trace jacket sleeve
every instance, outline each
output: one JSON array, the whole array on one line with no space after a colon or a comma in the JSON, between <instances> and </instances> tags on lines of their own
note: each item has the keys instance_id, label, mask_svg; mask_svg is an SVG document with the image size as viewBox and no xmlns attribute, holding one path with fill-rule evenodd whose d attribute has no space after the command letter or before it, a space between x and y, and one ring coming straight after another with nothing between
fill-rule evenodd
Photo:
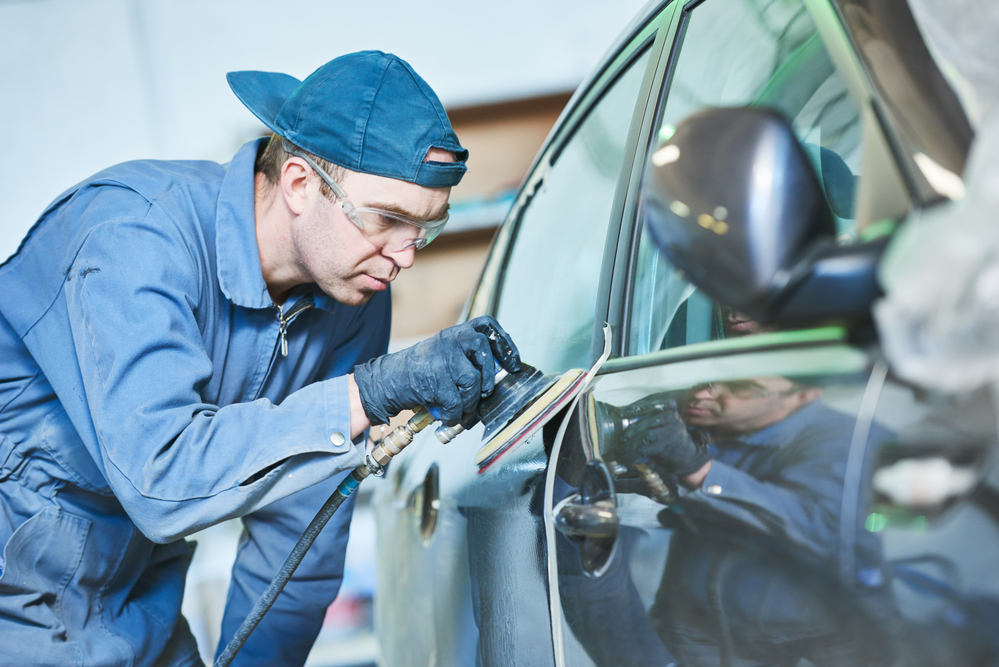
<instances>
[{"instance_id":1,"label":"jacket sleeve","mask_svg":"<svg viewBox=\"0 0 999 667\"><path fill-rule=\"evenodd\" d=\"M204 401L201 392L214 371L195 310L204 291L219 288L201 276L193 252L171 227L143 217L97 225L86 239L71 268L66 297L76 352L105 474L112 489L140 530L155 542L169 542L228 518L243 515L361 463L361 455L349 441L350 425L346 378L338 377L309 385L276 404L264 399L221 407Z\"/></svg>"},{"instance_id":2,"label":"jacket sleeve","mask_svg":"<svg viewBox=\"0 0 999 667\"><path fill-rule=\"evenodd\" d=\"M780 454L781 462L775 473L762 477L756 477L746 471L715 459L699 490L686 495L684 507L691 520L707 522L737 533L762 535L779 540L799 551L819 557L826 557L835 549L843 489L849 435L818 427L798 434L796 441L786 446Z\"/></svg>"}]
</instances>

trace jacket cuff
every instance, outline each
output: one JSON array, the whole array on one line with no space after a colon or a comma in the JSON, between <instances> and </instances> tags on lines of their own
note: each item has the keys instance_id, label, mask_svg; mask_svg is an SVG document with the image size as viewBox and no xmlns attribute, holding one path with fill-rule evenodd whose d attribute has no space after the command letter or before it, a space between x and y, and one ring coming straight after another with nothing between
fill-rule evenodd
<instances>
[{"instance_id":1,"label":"jacket cuff","mask_svg":"<svg viewBox=\"0 0 999 667\"><path fill-rule=\"evenodd\" d=\"M338 453L346 451L355 446L351 439L350 404L348 381L347 376L343 376L324 381L325 407L325 434L334 452Z\"/></svg>"}]
</instances>

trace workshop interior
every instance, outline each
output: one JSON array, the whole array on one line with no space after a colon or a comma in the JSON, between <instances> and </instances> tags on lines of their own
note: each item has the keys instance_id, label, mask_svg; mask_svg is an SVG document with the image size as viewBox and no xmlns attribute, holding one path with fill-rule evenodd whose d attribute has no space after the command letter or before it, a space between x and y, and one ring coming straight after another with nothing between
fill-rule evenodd
<instances>
[{"instance_id":1,"label":"workshop interior","mask_svg":"<svg viewBox=\"0 0 999 667\"><path fill-rule=\"evenodd\" d=\"M999 337L999 242L992 199L999 198L999 5L983 0L690 0L404 4L349 6L312 0L276 13L263 3L138 0L0 0L0 77L9 93L0 110L8 147L0 168L0 505L7 544L0 562L0 650L24 664L302 664L312 667L478 665L723 667L976 666L999 665ZM203 237L135 222L161 256L108 231L159 205L221 222ZM113 517L123 563L148 545L148 568L89 589L86 577L119 565L88 560L100 516ZM322 272L364 244L392 273L364 276L363 298L349 301L359 277ZM170 437L137 437L129 460L109 443L159 413L191 426ZM237 181L244 206L229 205L227 190L175 204L177 188ZM238 381L225 350L251 350L247 327L264 342ZM287 425L270 455L251 408ZM297 608L303 590L333 586L330 605ZM159 316L148 295L167 298L191 317ZM193 379L184 399L156 392L173 378ZM280 219L299 225L285 245L264 226ZM275 181L264 169L271 142L285 152ZM249 293L232 261L239 253L252 255ZM272 258L298 268L280 294ZM157 486L157 473L190 481L189 494ZM245 237L224 237L223 220L231 207ZM159 332L163 339L125 364L126 352ZM251 449L215 443L229 433L245 433ZM414 158L391 152L421 132ZM313 130L309 118L328 115L336 131ZM311 486L309 508L283 503ZM119 262L137 274L134 286L111 268ZM54 227L71 215L86 233ZM261 217L265 201L292 212ZM182 445L193 453L173 464L169 451ZM191 362L190 339L209 351ZM219 496L221 510L190 503ZM184 275L188 255L204 274Z\"/></svg>"}]
</instances>

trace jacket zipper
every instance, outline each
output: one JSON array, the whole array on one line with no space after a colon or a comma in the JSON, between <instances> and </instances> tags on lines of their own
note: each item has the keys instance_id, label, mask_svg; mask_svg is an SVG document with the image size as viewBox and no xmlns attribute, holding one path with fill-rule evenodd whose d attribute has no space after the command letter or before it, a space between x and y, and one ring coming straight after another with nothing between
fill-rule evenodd
<instances>
[{"instance_id":1,"label":"jacket zipper","mask_svg":"<svg viewBox=\"0 0 999 667\"><path fill-rule=\"evenodd\" d=\"M305 310L314 306L314 299L312 295L306 295L295 303L287 313L284 313L283 305L274 305L278 311L277 316L279 323L279 337L281 356L288 357L287 329L289 324L298 314Z\"/></svg>"}]
</instances>

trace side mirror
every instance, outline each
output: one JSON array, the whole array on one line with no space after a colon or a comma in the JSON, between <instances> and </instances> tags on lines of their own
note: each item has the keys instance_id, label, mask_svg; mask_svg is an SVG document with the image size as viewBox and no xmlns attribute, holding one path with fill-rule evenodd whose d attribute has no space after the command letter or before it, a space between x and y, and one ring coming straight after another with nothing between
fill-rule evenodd
<instances>
[{"instance_id":1,"label":"side mirror","mask_svg":"<svg viewBox=\"0 0 999 667\"><path fill-rule=\"evenodd\" d=\"M786 120L779 113L761 107L707 109L681 121L671 139L654 151L644 178L642 210L652 238L672 263L687 274L689 280L717 300L761 321L800 325L836 317L867 316L872 301L878 294L875 269L883 244L836 246L836 224L822 187L806 153Z\"/></svg>"}]
</instances>

